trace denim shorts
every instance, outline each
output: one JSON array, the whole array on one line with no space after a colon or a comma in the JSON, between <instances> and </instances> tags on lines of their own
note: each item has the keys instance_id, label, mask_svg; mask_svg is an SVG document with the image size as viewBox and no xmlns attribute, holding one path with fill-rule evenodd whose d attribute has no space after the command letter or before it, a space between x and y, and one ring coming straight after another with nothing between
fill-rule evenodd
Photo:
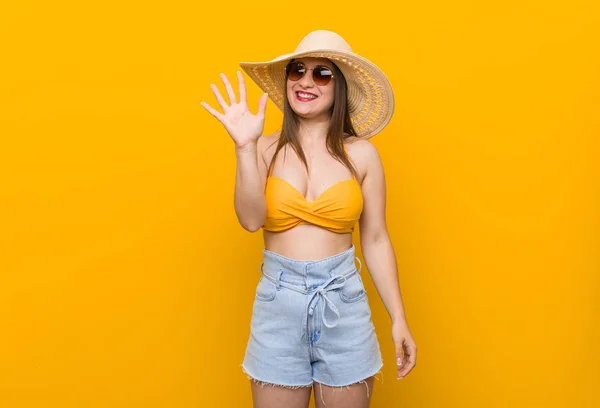
<instances>
[{"instance_id":1,"label":"denim shorts","mask_svg":"<svg viewBox=\"0 0 600 408\"><path fill-rule=\"evenodd\" d=\"M362 264L355 254L355 245L349 249L333 256L314 261L291 259L265 249L260 270L262 274L257 284L250 326L250 335L241 367L252 379L271 384L295 387L312 385L314 381L331 386L345 386L359 382L378 373L383 365L380 348L372 320L370 306L360 273ZM355 258L360 265L357 270Z\"/></svg>"}]
</instances>

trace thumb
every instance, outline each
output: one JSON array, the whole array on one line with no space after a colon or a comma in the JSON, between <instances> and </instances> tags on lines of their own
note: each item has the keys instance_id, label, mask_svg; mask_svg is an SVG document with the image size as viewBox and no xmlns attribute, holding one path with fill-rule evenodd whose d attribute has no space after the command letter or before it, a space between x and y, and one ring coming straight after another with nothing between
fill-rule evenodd
<instances>
[{"instance_id":1,"label":"thumb","mask_svg":"<svg viewBox=\"0 0 600 408\"><path fill-rule=\"evenodd\" d=\"M260 115L264 115L266 109L268 98L268 94L266 93L264 93L259 100L258 112Z\"/></svg>"}]
</instances>

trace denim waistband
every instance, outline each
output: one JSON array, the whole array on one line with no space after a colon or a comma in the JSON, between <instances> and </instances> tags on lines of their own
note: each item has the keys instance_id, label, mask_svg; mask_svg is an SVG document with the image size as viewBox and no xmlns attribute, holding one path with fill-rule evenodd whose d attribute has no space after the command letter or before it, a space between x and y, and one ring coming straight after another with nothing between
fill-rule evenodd
<instances>
[{"instance_id":1,"label":"denim waistband","mask_svg":"<svg viewBox=\"0 0 600 408\"><path fill-rule=\"evenodd\" d=\"M314 261L304 260L294 260L267 250L263 251L263 262L261 266L261 272L265 278L274 282L278 290L282 286L303 294L310 295L305 316L305 333L308 332L308 318L314 314L314 310L320 300L322 304L322 320L324 325L331 328L336 326L340 317L339 310L327 296L327 292L343 287L347 279L361 272L362 264L359 258L355 257L355 246L353 245L347 250L333 256ZM336 316L336 321L330 324L325 317L325 309L327 305ZM354 263L355 258L360 264L358 270Z\"/></svg>"},{"instance_id":2,"label":"denim waistband","mask_svg":"<svg viewBox=\"0 0 600 408\"><path fill-rule=\"evenodd\" d=\"M309 289L320 285L335 275L344 275L356 270L355 259L360 263L360 261L355 255L355 247L353 244L348 250L329 257L316 260L295 260L265 249L263 251L263 262L262 267L265 274L275 277L278 277L280 281Z\"/></svg>"}]
</instances>

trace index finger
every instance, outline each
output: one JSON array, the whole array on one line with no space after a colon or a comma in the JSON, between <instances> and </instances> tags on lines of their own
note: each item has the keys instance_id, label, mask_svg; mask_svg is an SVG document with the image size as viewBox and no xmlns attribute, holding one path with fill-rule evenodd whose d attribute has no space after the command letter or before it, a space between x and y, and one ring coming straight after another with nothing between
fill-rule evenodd
<instances>
[{"instance_id":1,"label":"index finger","mask_svg":"<svg viewBox=\"0 0 600 408\"><path fill-rule=\"evenodd\" d=\"M245 81L243 77L243 74L239 71L237 71L238 76L239 88L240 98L240 102L242 102L247 103L246 96L246 92Z\"/></svg>"}]
</instances>

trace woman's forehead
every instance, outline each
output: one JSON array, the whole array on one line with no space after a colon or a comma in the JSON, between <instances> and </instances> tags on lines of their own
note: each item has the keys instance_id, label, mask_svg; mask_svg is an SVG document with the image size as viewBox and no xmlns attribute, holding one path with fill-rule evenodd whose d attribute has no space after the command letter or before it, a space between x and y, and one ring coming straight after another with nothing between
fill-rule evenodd
<instances>
[{"instance_id":1,"label":"woman's forehead","mask_svg":"<svg viewBox=\"0 0 600 408\"><path fill-rule=\"evenodd\" d=\"M332 68L332 62L325 58L307 57L302 57L300 58L296 58L295 61L303 62L309 66L314 65L324 65L330 68Z\"/></svg>"}]
</instances>

